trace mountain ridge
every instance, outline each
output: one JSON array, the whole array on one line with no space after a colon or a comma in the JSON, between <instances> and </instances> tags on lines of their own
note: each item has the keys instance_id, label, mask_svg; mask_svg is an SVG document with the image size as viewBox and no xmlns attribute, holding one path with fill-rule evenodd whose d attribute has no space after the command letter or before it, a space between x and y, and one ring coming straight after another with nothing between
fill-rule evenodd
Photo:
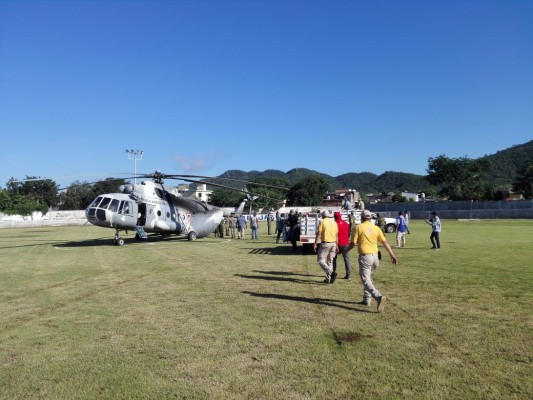
<instances>
[{"instance_id":1,"label":"mountain ridge","mask_svg":"<svg viewBox=\"0 0 533 400\"><path fill-rule=\"evenodd\" d=\"M379 175L369 172L350 172L336 176L332 176L316 171L301 167L297 167L285 172L274 169L268 169L264 171L256 171L228 170L218 177L245 180L250 180L256 178L274 177L286 179L292 185L309 175L319 175L331 182L331 189L354 189L364 193L401 192L420 192L434 187L426 180L427 176L395 171L387 171ZM533 140L522 144L515 145L490 155L486 155L472 160L489 160L491 166L484 172L484 178L500 187L509 186L514 182L520 169L533 160Z\"/></svg>"}]
</instances>

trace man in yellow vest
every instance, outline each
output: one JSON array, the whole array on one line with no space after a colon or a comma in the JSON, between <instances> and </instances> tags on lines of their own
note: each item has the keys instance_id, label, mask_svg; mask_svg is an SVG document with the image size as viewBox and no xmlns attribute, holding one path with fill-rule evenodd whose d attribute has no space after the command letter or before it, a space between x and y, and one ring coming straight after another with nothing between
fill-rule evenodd
<instances>
[{"instance_id":1,"label":"man in yellow vest","mask_svg":"<svg viewBox=\"0 0 533 400\"><path fill-rule=\"evenodd\" d=\"M333 271L333 261L338 251L338 228L336 222L330 218L330 213L328 209L321 212L322 218L317 228L314 246L314 251L317 252L317 261L326 274L326 278L323 283L334 283L337 276L337 273Z\"/></svg>"}]
</instances>

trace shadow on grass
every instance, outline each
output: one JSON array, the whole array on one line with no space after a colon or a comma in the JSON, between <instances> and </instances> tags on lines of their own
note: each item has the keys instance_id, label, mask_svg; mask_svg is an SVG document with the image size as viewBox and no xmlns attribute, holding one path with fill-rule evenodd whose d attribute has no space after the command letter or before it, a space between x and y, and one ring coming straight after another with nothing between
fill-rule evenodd
<instances>
[{"instance_id":1,"label":"shadow on grass","mask_svg":"<svg viewBox=\"0 0 533 400\"><path fill-rule=\"evenodd\" d=\"M323 281L311 281L307 279L301 279L294 277L283 277L275 276L253 275L248 275L236 274L235 276L248 279L252 279L268 281L287 282L297 283L311 285L325 285ZM299 275L302 276L310 277L312 276L306 275Z\"/></svg>"},{"instance_id":2,"label":"shadow on grass","mask_svg":"<svg viewBox=\"0 0 533 400\"><path fill-rule=\"evenodd\" d=\"M299 256L303 255L302 247L298 247L295 249L293 249L292 246L276 246L278 247L250 248L250 254L258 254L281 255L292 255Z\"/></svg>"},{"instance_id":3,"label":"shadow on grass","mask_svg":"<svg viewBox=\"0 0 533 400\"><path fill-rule=\"evenodd\" d=\"M294 296L281 294L271 293L260 293L247 291L243 291L242 293L255 297L273 299L288 301L299 302L322 305L331 307L335 307L351 311L367 313L372 311L367 308L363 306L360 308L356 308L346 305L349 304L356 304L356 302L336 300L337 299L309 298L301 296Z\"/></svg>"},{"instance_id":4,"label":"shadow on grass","mask_svg":"<svg viewBox=\"0 0 533 400\"><path fill-rule=\"evenodd\" d=\"M323 277L323 275L318 275L302 274L298 274L293 272L285 271L269 271L253 270L252 272L264 274L275 275L295 276L312 277Z\"/></svg>"},{"instance_id":5,"label":"shadow on grass","mask_svg":"<svg viewBox=\"0 0 533 400\"><path fill-rule=\"evenodd\" d=\"M59 244L56 242L51 242L48 240L44 240L40 241L36 240L32 243L22 244L14 244L10 246L0 245L0 251L2 250L18 248L26 248L40 246L56 246ZM0 241L0 243L4 243L6 242L13 243L13 241Z\"/></svg>"},{"instance_id":6,"label":"shadow on grass","mask_svg":"<svg viewBox=\"0 0 533 400\"><path fill-rule=\"evenodd\" d=\"M98 238L79 241L59 242L51 243L52 246L59 248L76 248L85 247L106 246L113 245L113 238Z\"/></svg>"},{"instance_id":7,"label":"shadow on grass","mask_svg":"<svg viewBox=\"0 0 533 400\"><path fill-rule=\"evenodd\" d=\"M21 238L23 239L35 237L39 237L41 233L50 233L54 231L52 230L40 229L42 230L33 230L18 234L13 235L9 235L10 238Z\"/></svg>"},{"instance_id":8,"label":"shadow on grass","mask_svg":"<svg viewBox=\"0 0 533 400\"><path fill-rule=\"evenodd\" d=\"M100 238L91 239L79 241L73 241L57 243L50 243L52 246L60 248L74 248L85 247L108 246L114 246L114 237L102 237ZM134 238L124 238L125 242L124 246L137 245L143 245L151 243L156 243L180 241L181 242L185 241L188 242L188 238L181 236L171 236L173 237L158 235L149 236L147 240L138 240Z\"/></svg>"}]
</instances>

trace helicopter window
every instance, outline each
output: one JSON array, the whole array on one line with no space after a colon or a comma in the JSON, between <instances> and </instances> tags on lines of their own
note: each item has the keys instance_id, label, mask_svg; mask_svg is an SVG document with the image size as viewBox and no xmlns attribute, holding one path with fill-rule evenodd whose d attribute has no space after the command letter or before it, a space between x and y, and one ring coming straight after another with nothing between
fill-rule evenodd
<instances>
[{"instance_id":1,"label":"helicopter window","mask_svg":"<svg viewBox=\"0 0 533 400\"><path fill-rule=\"evenodd\" d=\"M117 199L113 199L109 208L109 210L113 212L117 212L120 201Z\"/></svg>"},{"instance_id":2,"label":"helicopter window","mask_svg":"<svg viewBox=\"0 0 533 400\"><path fill-rule=\"evenodd\" d=\"M130 214L130 202L126 201L122 201L119 207L119 213L122 214Z\"/></svg>"},{"instance_id":3,"label":"helicopter window","mask_svg":"<svg viewBox=\"0 0 533 400\"><path fill-rule=\"evenodd\" d=\"M166 215L168 219L170 216L170 212L167 212Z\"/></svg>"},{"instance_id":4,"label":"helicopter window","mask_svg":"<svg viewBox=\"0 0 533 400\"><path fill-rule=\"evenodd\" d=\"M105 196L99 206L99 208L106 209L111 201L111 198L106 197Z\"/></svg>"},{"instance_id":5,"label":"helicopter window","mask_svg":"<svg viewBox=\"0 0 533 400\"><path fill-rule=\"evenodd\" d=\"M158 217L159 216L161 216L161 212L159 209L157 212Z\"/></svg>"},{"instance_id":6,"label":"helicopter window","mask_svg":"<svg viewBox=\"0 0 533 400\"><path fill-rule=\"evenodd\" d=\"M97 207L98 205L102 199L102 198L103 197L99 196L88 206L91 207Z\"/></svg>"},{"instance_id":7,"label":"helicopter window","mask_svg":"<svg viewBox=\"0 0 533 400\"><path fill-rule=\"evenodd\" d=\"M164 193L161 189L157 188L155 188L155 193L159 198L164 199Z\"/></svg>"}]
</instances>

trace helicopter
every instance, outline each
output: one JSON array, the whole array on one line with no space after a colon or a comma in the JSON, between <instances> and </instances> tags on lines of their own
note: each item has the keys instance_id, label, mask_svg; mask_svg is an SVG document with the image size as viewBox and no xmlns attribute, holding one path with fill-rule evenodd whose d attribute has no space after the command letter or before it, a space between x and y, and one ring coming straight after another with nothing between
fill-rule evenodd
<instances>
[{"instance_id":1,"label":"helicopter","mask_svg":"<svg viewBox=\"0 0 533 400\"><path fill-rule=\"evenodd\" d=\"M192 175L166 175L158 171L140 177L148 180L142 180L140 184L126 184L119 187L118 192L98 195L85 210L85 215L88 222L96 226L115 229L113 245L121 246L125 244L124 238L120 236L120 232L132 230L136 231L135 240L147 240L147 233L156 233L164 235L185 235L190 242L200 238L205 237L212 233L225 216L230 215L227 210L205 203L196 199L185 197L177 193L167 190L164 186L164 179L177 179L189 182L201 183L233 190L245 193L246 197L232 213L242 213L246 201L250 199L250 195L247 190L241 190L204 180L190 179L195 178L205 179L211 177ZM287 190L281 187L261 184L261 186L268 186ZM252 199L258 198L254 195Z\"/></svg>"}]
</instances>

